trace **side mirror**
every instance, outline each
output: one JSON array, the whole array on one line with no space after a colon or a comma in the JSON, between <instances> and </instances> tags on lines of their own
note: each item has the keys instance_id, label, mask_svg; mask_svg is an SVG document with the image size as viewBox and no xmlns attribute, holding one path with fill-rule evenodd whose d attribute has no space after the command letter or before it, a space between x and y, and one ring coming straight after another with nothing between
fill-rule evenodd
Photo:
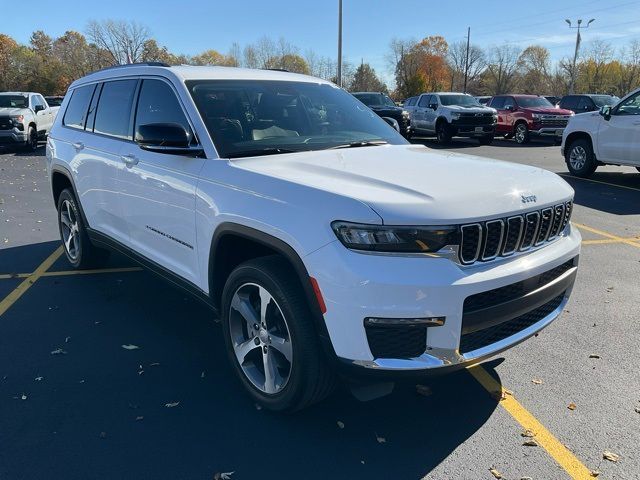
<instances>
[{"instance_id":1,"label":"side mirror","mask_svg":"<svg viewBox=\"0 0 640 480\"><path fill-rule=\"evenodd\" d=\"M512 105L508 105L504 107L505 110L510 111L515 111L515 107Z\"/></svg>"},{"instance_id":2,"label":"side mirror","mask_svg":"<svg viewBox=\"0 0 640 480\"><path fill-rule=\"evenodd\" d=\"M395 119L388 117L381 117L384 121L394 128L396 131L400 132L400 128L399 124Z\"/></svg>"},{"instance_id":3,"label":"side mirror","mask_svg":"<svg viewBox=\"0 0 640 480\"><path fill-rule=\"evenodd\" d=\"M37 113L41 111L45 110L45 109L44 105L39 105L41 104L37 105L34 108L35 113Z\"/></svg>"},{"instance_id":4,"label":"side mirror","mask_svg":"<svg viewBox=\"0 0 640 480\"><path fill-rule=\"evenodd\" d=\"M604 117L605 120L609 120L611 116L611 106L607 105L603 106L602 106L599 111L600 115Z\"/></svg>"},{"instance_id":5,"label":"side mirror","mask_svg":"<svg viewBox=\"0 0 640 480\"><path fill-rule=\"evenodd\" d=\"M199 154L203 151L201 147L195 147L191 145L192 136L182 125L175 123L154 123L152 124L139 125L135 134L135 141L142 149L154 152L163 153L189 155L194 156Z\"/></svg>"},{"instance_id":6,"label":"side mirror","mask_svg":"<svg viewBox=\"0 0 640 480\"><path fill-rule=\"evenodd\" d=\"M429 104L429 108L431 108L433 110L437 110L438 106L437 104L433 103L431 104Z\"/></svg>"}]
</instances>

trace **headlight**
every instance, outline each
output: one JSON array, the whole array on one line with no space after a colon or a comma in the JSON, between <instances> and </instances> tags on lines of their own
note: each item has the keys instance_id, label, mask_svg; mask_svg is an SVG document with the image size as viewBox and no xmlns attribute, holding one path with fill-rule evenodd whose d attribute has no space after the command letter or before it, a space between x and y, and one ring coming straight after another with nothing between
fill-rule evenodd
<instances>
[{"instance_id":1,"label":"headlight","mask_svg":"<svg viewBox=\"0 0 640 480\"><path fill-rule=\"evenodd\" d=\"M24 116L22 115L16 115L18 116L13 116L9 117L13 120L13 122L17 124L18 123L22 123L24 119Z\"/></svg>"},{"instance_id":2,"label":"headlight","mask_svg":"<svg viewBox=\"0 0 640 480\"><path fill-rule=\"evenodd\" d=\"M409 115L410 115L408 111L404 110L402 112L402 116L405 117L409 117Z\"/></svg>"},{"instance_id":3,"label":"headlight","mask_svg":"<svg viewBox=\"0 0 640 480\"><path fill-rule=\"evenodd\" d=\"M542 114L540 114L535 113L531 115L534 120L540 120L542 118Z\"/></svg>"},{"instance_id":4,"label":"headlight","mask_svg":"<svg viewBox=\"0 0 640 480\"><path fill-rule=\"evenodd\" d=\"M453 245L459 243L458 226L384 226L357 224L337 221L332 223L332 227L339 240L349 249L385 252L419 253L434 252L447 245Z\"/></svg>"},{"instance_id":5,"label":"headlight","mask_svg":"<svg viewBox=\"0 0 640 480\"><path fill-rule=\"evenodd\" d=\"M451 118L455 120L458 120L460 117L460 113L458 112L452 112L451 114Z\"/></svg>"}]
</instances>

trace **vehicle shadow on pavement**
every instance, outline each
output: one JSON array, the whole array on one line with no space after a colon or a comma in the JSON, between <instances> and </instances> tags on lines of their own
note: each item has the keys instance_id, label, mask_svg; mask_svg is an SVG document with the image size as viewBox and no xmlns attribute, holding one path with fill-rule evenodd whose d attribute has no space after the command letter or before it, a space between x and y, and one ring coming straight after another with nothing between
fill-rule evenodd
<instances>
[{"instance_id":1,"label":"vehicle shadow on pavement","mask_svg":"<svg viewBox=\"0 0 640 480\"><path fill-rule=\"evenodd\" d=\"M421 144L437 150L472 148L480 146L479 142L475 139L455 138L445 145L439 144L435 138L430 138L414 137L409 141L413 144ZM543 139L530 142L525 145L518 145L515 141L501 138L497 138L492 142L491 146L497 146L511 148L540 147L545 147L554 146L553 142Z\"/></svg>"},{"instance_id":2,"label":"vehicle shadow on pavement","mask_svg":"<svg viewBox=\"0 0 640 480\"><path fill-rule=\"evenodd\" d=\"M575 204L617 215L635 215L640 214L640 173L604 172L594 174L591 178L598 181L610 183L611 185L589 181L567 175L562 175L563 179L568 182L575 191ZM620 188L615 185L627 186L631 188Z\"/></svg>"},{"instance_id":3,"label":"vehicle shadow on pavement","mask_svg":"<svg viewBox=\"0 0 640 480\"><path fill-rule=\"evenodd\" d=\"M233 376L223 348L221 330L207 307L144 271L108 273L40 277L0 318L0 478L155 478L213 478L216 472L235 472L233 479L274 478L421 478L439 464L488 420L498 404L467 371L425 381L432 393L420 396L413 385L402 385L390 396L361 404L342 388L322 403L295 414L275 414L256 407ZM31 271L58 246L57 241L0 250L0 274ZM132 266L125 258L114 256L111 267ZM53 271L70 270L64 259L54 264ZM485 367L491 375L498 376L490 364Z\"/></svg>"},{"instance_id":4,"label":"vehicle shadow on pavement","mask_svg":"<svg viewBox=\"0 0 640 480\"><path fill-rule=\"evenodd\" d=\"M0 155L5 154L21 157L31 157L46 156L46 142L40 141L38 147L35 151L26 151L19 148L11 147L0 147Z\"/></svg>"}]
</instances>

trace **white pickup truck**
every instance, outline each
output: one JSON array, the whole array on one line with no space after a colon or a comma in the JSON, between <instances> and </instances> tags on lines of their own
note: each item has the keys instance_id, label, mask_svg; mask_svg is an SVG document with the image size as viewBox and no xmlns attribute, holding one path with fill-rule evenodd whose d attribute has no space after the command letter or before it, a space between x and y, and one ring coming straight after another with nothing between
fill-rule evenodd
<instances>
[{"instance_id":1,"label":"white pickup truck","mask_svg":"<svg viewBox=\"0 0 640 480\"><path fill-rule=\"evenodd\" d=\"M636 89L613 106L606 105L601 107L600 111L578 114L572 117L564 131L562 146L562 153L571 174L580 177L588 177L593 174L598 166L606 164L632 166L640 171L640 157L637 153L640 149L640 89Z\"/></svg>"},{"instance_id":2,"label":"white pickup truck","mask_svg":"<svg viewBox=\"0 0 640 480\"><path fill-rule=\"evenodd\" d=\"M29 151L35 151L38 145L38 140L44 138L48 135L55 118L55 112L48 104L41 94L30 92L0 92L0 145L18 145Z\"/></svg>"}]
</instances>

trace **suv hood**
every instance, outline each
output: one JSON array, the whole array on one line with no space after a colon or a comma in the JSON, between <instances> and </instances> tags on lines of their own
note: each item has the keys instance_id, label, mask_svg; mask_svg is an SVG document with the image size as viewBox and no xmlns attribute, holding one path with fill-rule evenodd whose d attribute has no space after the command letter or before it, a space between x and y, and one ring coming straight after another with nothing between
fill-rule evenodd
<instances>
[{"instance_id":1,"label":"suv hood","mask_svg":"<svg viewBox=\"0 0 640 480\"><path fill-rule=\"evenodd\" d=\"M524 109L532 113L542 114L557 115L572 115L573 112L569 110L558 108L552 107L547 108L532 108Z\"/></svg>"},{"instance_id":2,"label":"suv hood","mask_svg":"<svg viewBox=\"0 0 640 480\"><path fill-rule=\"evenodd\" d=\"M496 111L493 108L484 106L460 106L456 105L444 106L441 107L453 111L457 112L476 113L493 113Z\"/></svg>"},{"instance_id":3,"label":"suv hood","mask_svg":"<svg viewBox=\"0 0 640 480\"><path fill-rule=\"evenodd\" d=\"M461 223L510 215L525 210L529 211L569 199L573 196L573 189L557 175L535 167L441 151L435 151L419 145L386 145L347 149L329 150L238 159L230 162L237 167L275 177L358 200L368 205L382 218L383 223L400 225ZM536 203L523 203L522 195L538 197ZM337 220L351 220L348 218L339 218L340 212L335 212Z\"/></svg>"},{"instance_id":4,"label":"suv hood","mask_svg":"<svg viewBox=\"0 0 640 480\"><path fill-rule=\"evenodd\" d=\"M24 111L29 109L24 108L8 107L3 107L1 108L0 109L0 115L15 115L24 114Z\"/></svg>"}]
</instances>

